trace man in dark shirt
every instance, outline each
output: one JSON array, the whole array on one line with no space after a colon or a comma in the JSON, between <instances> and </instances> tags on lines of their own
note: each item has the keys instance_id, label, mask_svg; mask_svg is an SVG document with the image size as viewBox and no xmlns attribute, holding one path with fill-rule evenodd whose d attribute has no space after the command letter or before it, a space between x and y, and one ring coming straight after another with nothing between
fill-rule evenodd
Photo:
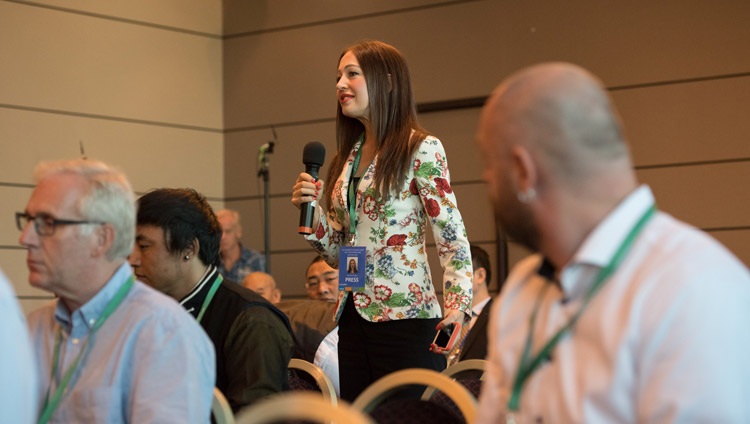
<instances>
[{"instance_id":1,"label":"man in dark shirt","mask_svg":"<svg viewBox=\"0 0 750 424\"><path fill-rule=\"evenodd\" d=\"M137 218L136 245L129 259L139 279L179 301L187 311L195 317L214 343L217 362L217 386L224 394L235 411L263 397L284 390L287 385L287 367L293 351L293 339L287 317L259 295L234 282L225 281L218 272L219 248L222 230L213 211L204 196L191 189L157 189L140 197Z\"/></svg>"}]
</instances>

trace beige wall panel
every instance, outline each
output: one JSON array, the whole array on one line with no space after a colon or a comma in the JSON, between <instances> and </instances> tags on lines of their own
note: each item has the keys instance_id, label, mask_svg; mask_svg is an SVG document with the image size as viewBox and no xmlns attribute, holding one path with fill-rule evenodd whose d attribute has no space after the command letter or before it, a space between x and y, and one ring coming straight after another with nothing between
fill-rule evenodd
<instances>
[{"instance_id":1,"label":"beige wall panel","mask_svg":"<svg viewBox=\"0 0 750 424\"><path fill-rule=\"evenodd\" d=\"M612 93L615 102L622 115L627 135L631 143L634 162L637 166L719 160L750 156L750 120L748 116L747 100L750 95L750 77L742 77L639 89L618 91Z\"/></svg>"},{"instance_id":2,"label":"beige wall panel","mask_svg":"<svg viewBox=\"0 0 750 424\"><path fill-rule=\"evenodd\" d=\"M136 192L142 192L154 187L192 187L210 197L223 198L223 168L222 133L199 131L46 113L0 108L0 147L5 153L0 156L0 182L32 184L32 173L34 165L41 160L66 159L80 156L79 141L83 142L87 156L105 161L117 166L127 174Z\"/></svg>"},{"instance_id":3,"label":"beige wall panel","mask_svg":"<svg viewBox=\"0 0 750 424\"><path fill-rule=\"evenodd\" d=\"M353 2L344 0L307 1L291 0L224 0L224 34L229 35L247 32L264 31L293 26L315 24L316 22L354 18L365 15L392 12L422 6L451 3L453 1L417 0L386 0Z\"/></svg>"},{"instance_id":4,"label":"beige wall panel","mask_svg":"<svg viewBox=\"0 0 750 424\"><path fill-rule=\"evenodd\" d=\"M591 0L577 3L511 3L495 1L472 2L396 14L268 33L228 40L225 51L226 86L233 88L225 93L226 124L230 128L332 117L336 60L343 46L362 38L378 38L394 44L402 50L411 64L417 100L423 102L487 95L504 76L522 66L542 61L565 60L582 64L601 77L608 86L614 86L743 72L750 68L750 55L738 54L750 43L750 28L745 17L750 16L750 2L725 1L720 4L697 1L682 2L603 3ZM268 107L281 102L285 107Z\"/></svg>"},{"instance_id":5,"label":"beige wall panel","mask_svg":"<svg viewBox=\"0 0 750 424\"><path fill-rule=\"evenodd\" d=\"M5 274L11 281L17 296L21 297L26 296L31 296L52 297L48 292L32 287L28 282L29 273L26 264L26 250L22 249L0 249L0 266Z\"/></svg>"},{"instance_id":6,"label":"beige wall panel","mask_svg":"<svg viewBox=\"0 0 750 424\"><path fill-rule=\"evenodd\" d=\"M35 0L24 2L28 4L46 6L57 9L69 10L80 13L99 15L116 19L137 21L149 24L158 25L211 34L215 36L221 36L222 20L222 0L129 0L111 1L67 0L63 2L57 0Z\"/></svg>"},{"instance_id":7,"label":"beige wall panel","mask_svg":"<svg viewBox=\"0 0 750 424\"><path fill-rule=\"evenodd\" d=\"M19 246L18 240L20 233L16 226L15 217L15 212L23 212L32 191L31 187L16 187L0 186L0 196L3 200L0 204L0 246L10 246L15 247Z\"/></svg>"},{"instance_id":8,"label":"beige wall panel","mask_svg":"<svg viewBox=\"0 0 750 424\"><path fill-rule=\"evenodd\" d=\"M333 121L319 123L276 127L277 138L273 153L268 155L270 194L275 195L291 195L291 188L294 184L299 173L305 170L302 160L303 147L310 141L319 141L326 146L326 158L320 174L324 179L329 165L335 151L335 130ZM274 138L270 129L229 132L225 137L226 197L230 198L240 196L263 196L263 181L256 176L259 169L257 164L258 148Z\"/></svg>"},{"instance_id":9,"label":"beige wall panel","mask_svg":"<svg viewBox=\"0 0 750 424\"><path fill-rule=\"evenodd\" d=\"M690 224L703 229L750 226L750 167L746 162L696 166L691 166L643 170L636 172L641 181L650 185L655 194L657 205L660 209Z\"/></svg>"},{"instance_id":10,"label":"beige wall panel","mask_svg":"<svg viewBox=\"0 0 750 424\"><path fill-rule=\"evenodd\" d=\"M28 315L31 312L51 302L53 299L52 297L45 299L34 299L20 298L19 303L24 314Z\"/></svg>"},{"instance_id":11,"label":"beige wall panel","mask_svg":"<svg viewBox=\"0 0 750 424\"><path fill-rule=\"evenodd\" d=\"M272 273L276 282L278 287L282 290L282 300L296 298L307 298L307 293L304 286L305 282L306 269L316 254L311 247L308 251L288 252L274 256Z\"/></svg>"},{"instance_id":12,"label":"beige wall panel","mask_svg":"<svg viewBox=\"0 0 750 424\"><path fill-rule=\"evenodd\" d=\"M421 125L440 139L446 151L452 182L476 181L481 180L483 165L476 143L476 134L481 108L469 108L440 112L424 113L419 116Z\"/></svg>"},{"instance_id":13,"label":"beige wall panel","mask_svg":"<svg viewBox=\"0 0 750 424\"><path fill-rule=\"evenodd\" d=\"M748 267L750 267L750 229L746 229L733 231L715 231L710 233L711 236L715 238L731 251Z\"/></svg>"},{"instance_id":14,"label":"beige wall panel","mask_svg":"<svg viewBox=\"0 0 750 424\"><path fill-rule=\"evenodd\" d=\"M0 57L14 59L4 60L0 68L0 104L137 120L219 129L222 124L222 87L221 40L204 37L8 2L0 2Z\"/></svg>"}]
</instances>

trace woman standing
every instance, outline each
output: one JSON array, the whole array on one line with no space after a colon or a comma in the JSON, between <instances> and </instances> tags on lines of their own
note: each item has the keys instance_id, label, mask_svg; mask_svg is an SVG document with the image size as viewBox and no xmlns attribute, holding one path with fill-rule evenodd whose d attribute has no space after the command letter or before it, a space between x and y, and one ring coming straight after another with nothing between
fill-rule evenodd
<instances>
[{"instance_id":1,"label":"woman standing","mask_svg":"<svg viewBox=\"0 0 750 424\"><path fill-rule=\"evenodd\" d=\"M339 353L341 397L350 402L370 384L385 375L397 370L416 367L443 370L446 358L428 350L436 329L453 322L463 322L471 313L472 263L465 229L450 182L446 157L441 142L418 125L408 68L404 58L394 47L378 41L363 41L345 49L339 59L336 88L338 97L337 120L337 152L330 166L324 195L329 209L322 220L322 210L317 206L313 227L317 231L306 237L330 265L346 264L346 258L358 255L363 279L341 277L342 288L336 309L336 317L339 321ZM431 225L444 274L445 319L441 319L441 310L432 281L426 253L425 226ZM302 172L293 188L292 203L296 206L318 199L324 183Z\"/></svg>"}]
</instances>

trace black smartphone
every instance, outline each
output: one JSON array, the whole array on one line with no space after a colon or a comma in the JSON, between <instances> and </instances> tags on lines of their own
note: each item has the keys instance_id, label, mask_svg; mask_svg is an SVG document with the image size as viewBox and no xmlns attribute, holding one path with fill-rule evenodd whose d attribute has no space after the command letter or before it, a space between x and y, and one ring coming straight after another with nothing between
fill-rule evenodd
<instances>
[{"instance_id":1,"label":"black smartphone","mask_svg":"<svg viewBox=\"0 0 750 424\"><path fill-rule=\"evenodd\" d=\"M456 337L460 331L461 324L453 323L437 331L434 339L430 347L430 350L437 353L447 354L452 348L456 338Z\"/></svg>"}]
</instances>

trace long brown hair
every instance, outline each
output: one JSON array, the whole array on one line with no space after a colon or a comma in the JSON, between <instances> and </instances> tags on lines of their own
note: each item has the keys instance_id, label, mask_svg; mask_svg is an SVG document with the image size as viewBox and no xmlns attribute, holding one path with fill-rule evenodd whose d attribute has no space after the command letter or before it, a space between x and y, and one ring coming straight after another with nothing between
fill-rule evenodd
<instances>
[{"instance_id":1,"label":"long brown hair","mask_svg":"<svg viewBox=\"0 0 750 424\"><path fill-rule=\"evenodd\" d=\"M357 59L366 81L369 98L370 122L377 142L376 153L378 159L374 176L374 186L381 196L387 196L396 191L403 185L413 156L422 140L430 134L418 124L410 76L406 61L403 56L396 48L379 41L362 41L344 49L338 61L350 50ZM325 197L329 203L328 208L332 208L333 191L336 180L342 171L353 146L365 132L365 127L359 120L343 115L341 106L337 101L337 113L336 128L337 150L328 171Z\"/></svg>"}]
</instances>

